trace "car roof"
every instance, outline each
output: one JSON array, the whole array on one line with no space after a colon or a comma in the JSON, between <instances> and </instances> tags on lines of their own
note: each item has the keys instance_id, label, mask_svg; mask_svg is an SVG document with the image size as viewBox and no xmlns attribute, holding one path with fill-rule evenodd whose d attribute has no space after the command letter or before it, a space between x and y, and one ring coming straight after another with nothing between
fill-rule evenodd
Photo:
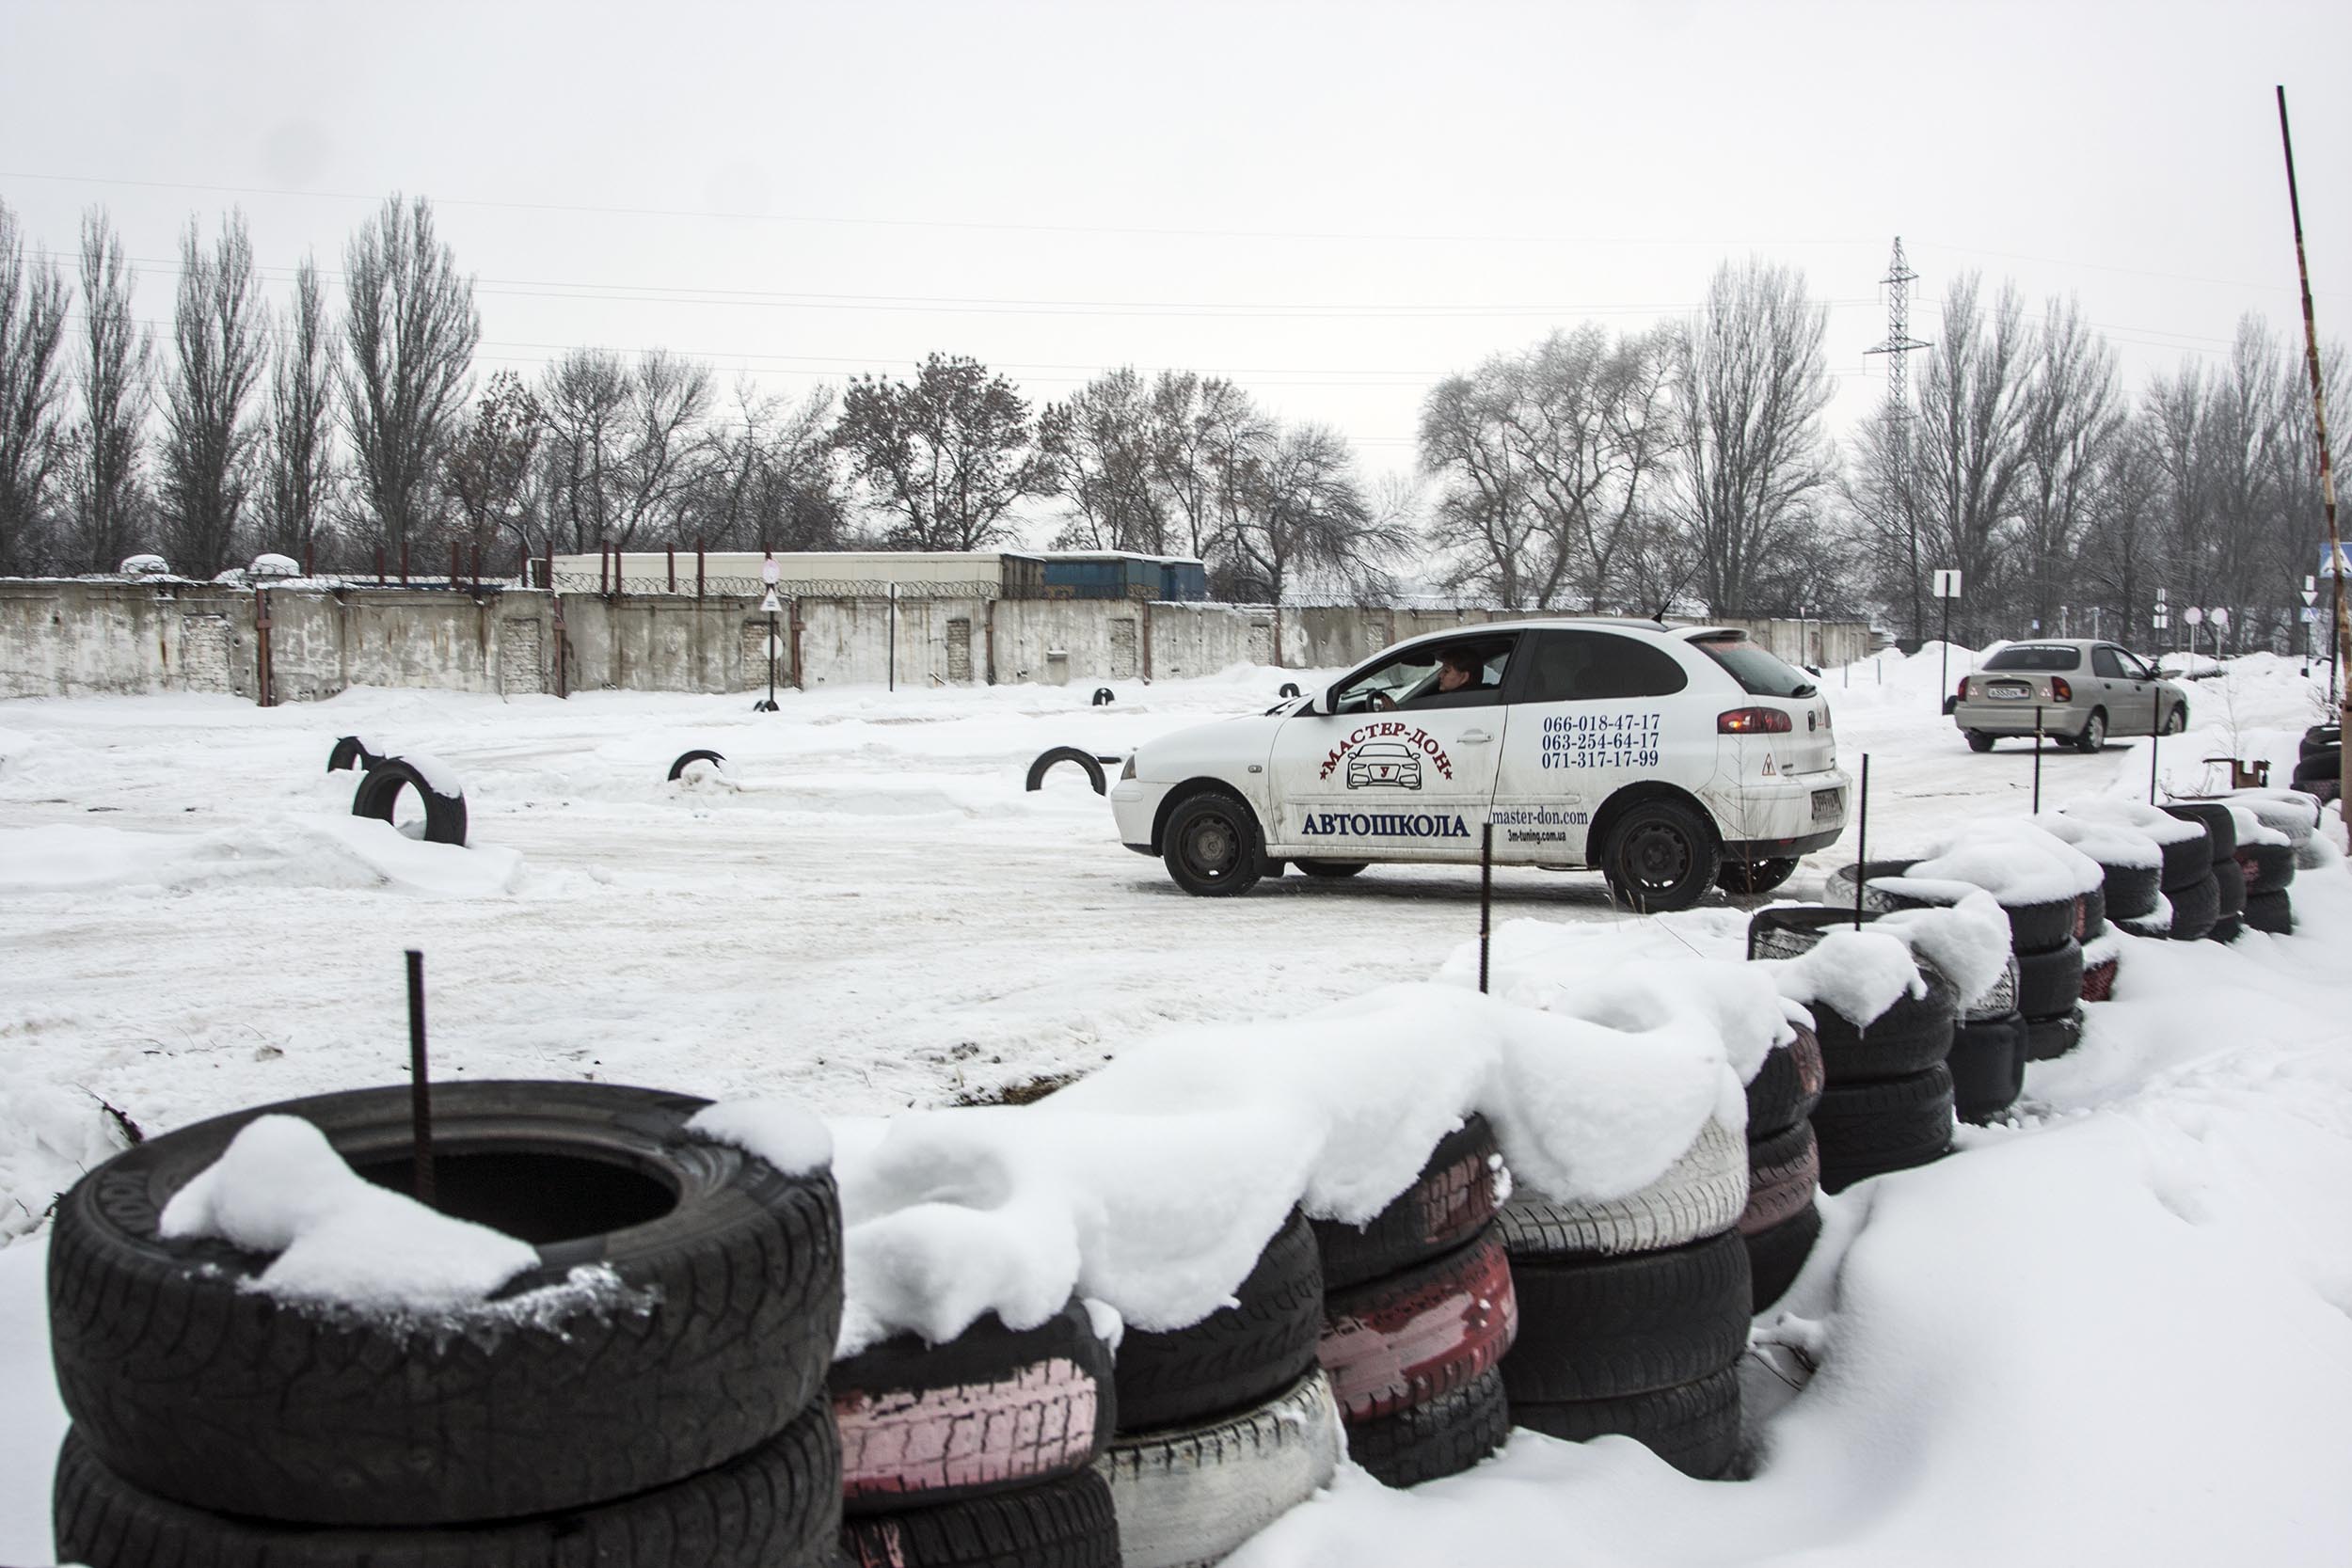
<instances>
[{"instance_id":1,"label":"car roof","mask_svg":"<svg viewBox=\"0 0 2352 1568\"><path fill-rule=\"evenodd\" d=\"M1399 648L1429 641L1474 641L1482 635L1518 632L1534 629L1577 629L1644 632L1661 636L1671 632L1713 630L1721 632L1727 628L1671 628L1658 621L1634 617L1583 616L1559 616L1553 615L1471 624L1421 633L1393 644Z\"/></svg>"}]
</instances>

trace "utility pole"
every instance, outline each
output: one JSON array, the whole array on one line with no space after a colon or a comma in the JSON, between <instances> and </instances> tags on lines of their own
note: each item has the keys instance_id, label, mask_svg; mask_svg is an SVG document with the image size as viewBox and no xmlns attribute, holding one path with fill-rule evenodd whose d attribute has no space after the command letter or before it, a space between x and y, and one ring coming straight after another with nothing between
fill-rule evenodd
<instances>
[{"instance_id":1,"label":"utility pole","mask_svg":"<svg viewBox=\"0 0 2352 1568\"><path fill-rule=\"evenodd\" d=\"M2339 724L2352 718L2352 682L2340 682L2352 654L2352 626L2346 623L2344 559L2339 532L2324 391L2283 85L2277 87L2277 103L2285 161L2307 344L2307 362L2315 420L2328 562L2334 569L2331 598L2335 656L2329 684L2339 699Z\"/></svg>"},{"instance_id":2,"label":"utility pole","mask_svg":"<svg viewBox=\"0 0 2352 1568\"><path fill-rule=\"evenodd\" d=\"M1911 470L1906 356L1909 351L1932 346L1910 337L1908 291L1917 275L1908 268L1900 238L1895 237L1888 274L1881 282L1887 290L1888 333L1885 341L1865 352L1887 356L1888 371L1885 421L1893 478L1902 504L1909 558L1915 634L1924 635L1924 606L1920 599L1923 568Z\"/></svg>"}]
</instances>

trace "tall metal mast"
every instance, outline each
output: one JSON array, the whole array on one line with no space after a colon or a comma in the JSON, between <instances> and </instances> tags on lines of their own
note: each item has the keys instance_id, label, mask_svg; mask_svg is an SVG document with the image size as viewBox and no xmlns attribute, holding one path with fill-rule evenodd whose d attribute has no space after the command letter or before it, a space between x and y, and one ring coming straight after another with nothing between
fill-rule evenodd
<instances>
[{"instance_id":1,"label":"tall metal mast","mask_svg":"<svg viewBox=\"0 0 2352 1568\"><path fill-rule=\"evenodd\" d=\"M1903 509L1910 561L1915 636L1924 636L1924 605L1920 596L1923 575L1910 455L1907 352L1932 346L1909 336L1909 286L1918 276L1908 268L1901 241L1899 235L1894 241L1888 275L1881 280L1887 292L1888 329L1886 341L1865 353L1888 356L1885 424L1894 482Z\"/></svg>"}]
</instances>

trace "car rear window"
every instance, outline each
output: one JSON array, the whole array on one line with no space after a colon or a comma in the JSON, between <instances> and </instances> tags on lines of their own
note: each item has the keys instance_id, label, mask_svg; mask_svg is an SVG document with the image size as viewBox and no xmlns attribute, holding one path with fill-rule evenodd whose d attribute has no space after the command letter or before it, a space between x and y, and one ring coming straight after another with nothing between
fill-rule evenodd
<instances>
[{"instance_id":1,"label":"car rear window","mask_svg":"<svg viewBox=\"0 0 2352 1568\"><path fill-rule=\"evenodd\" d=\"M2054 645L2016 644L2000 650L1985 660L1981 668L1990 671L2069 672L2078 669L2081 661L2081 649L2070 646Z\"/></svg>"},{"instance_id":2,"label":"car rear window","mask_svg":"<svg viewBox=\"0 0 2352 1568\"><path fill-rule=\"evenodd\" d=\"M1692 639L1693 644L1712 657L1750 694L1782 698L1810 698L1818 689L1809 676L1742 636Z\"/></svg>"}]
</instances>

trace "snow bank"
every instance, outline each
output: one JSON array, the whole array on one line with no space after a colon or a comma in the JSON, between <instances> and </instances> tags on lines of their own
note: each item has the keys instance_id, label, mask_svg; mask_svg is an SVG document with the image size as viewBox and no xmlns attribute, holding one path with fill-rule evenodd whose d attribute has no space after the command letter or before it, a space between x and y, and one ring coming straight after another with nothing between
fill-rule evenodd
<instances>
[{"instance_id":1,"label":"snow bank","mask_svg":"<svg viewBox=\"0 0 2352 1568\"><path fill-rule=\"evenodd\" d=\"M1927 990L1907 942L1877 931L1873 924L1861 929L1836 928L1825 933L1816 944L1793 959L1758 959L1756 967L1766 971L1782 995L1811 1007L1824 1007L1859 1025L1867 1025L1905 996L1922 997Z\"/></svg>"},{"instance_id":2,"label":"snow bank","mask_svg":"<svg viewBox=\"0 0 2352 1568\"><path fill-rule=\"evenodd\" d=\"M0 829L0 894L53 894L99 889L160 889L176 893L259 880L277 888L351 890L385 887L438 896L486 897L515 894L523 882L523 859L516 850L487 845L469 848L414 840L382 820L359 817L276 816L244 828L183 834L133 832L99 826L56 824L27 829Z\"/></svg>"},{"instance_id":3,"label":"snow bank","mask_svg":"<svg viewBox=\"0 0 2352 1568\"><path fill-rule=\"evenodd\" d=\"M0 1195L60 1194L91 1169L128 1146L126 1136L98 1102L88 1094L41 1083L0 1081ZM19 1199L0 1206L0 1246L39 1227L47 1215Z\"/></svg>"},{"instance_id":4,"label":"snow bank","mask_svg":"<svg viewBox=\"0 0 2352 1568\"><path fill-rule=\"evenodd\" d=\"M2157 841L2142 831L2122 822L2092 816L2076 816L2059 812L2035 818L2037 827L2091 859L2103 867L2152 870L2160 868L2162 856Z\"/></svg>"},{"instance_id":5,"label":"snow bank","mask_svg":"<svg viewBox=\"0 0 2352 1568\"><path fill-rule=\"evenodd\" d=\"M754 1099L707 1105L688 1122L688 1130L703 1137L741 1148L790 1177L805 1177L829 1167L833 1158L833 1139L822 1120L796 1102L771 1099Z\"/></svg>"},{"instance_id":6,"label":"snow bank","mask_svg":"<svg viewBox=\"0 0 2352 1568\"><path fill-rule=\"evenodd\" d=\"M2205 836L2203 825L2177 817L2137 800L2113 796L2083 798L2058 808L2062 816L2128 828L2142 833L2159 845L2183 842Z\"/></svg>"},{"instance_id":7,"label":"snow bank","mask_svg":"<svg viewBox=\"0 0 2352 1568\"><path fill-rule=\"evenodd\" d=\"M1975 1003L2000 982L2008 969L2013 940L2007 915L1992 894L1973 889L1947 908L1897 911L1883 914L1868 928L1905 942L1916 958L1929 962L1950 981L1963 1006Z\"/></svg>"},{"instance_id":8,"label":"snow bank","mask_svg":"<svg viewBox=\"0 0 2352 1568\"><path fill-rule=\"evenodd\" d=\"M2056 836L2042 831L2033 820L2014 817L1987 817L1969 820L1910 868L1914 878L1963 881L1990 892L2004 908L2064 901L2102 887L2105 873L2097 861Z\"/></svg>"},{"instance_id":9,"label":"snow bank","mask_svg":"<svg viewBox=\"0 0 2352 1568\"><path fill-rule=\"evenodd\" d=\"M294 1116L260 1116L241 1130L221 1157L181 1189L165 1208L159 1230L166 1239L215 1237L250 1251L277 1255L251 1286L281 1300L373 1312L438 1312L483 1302L495 1290L539 1261L535 1247L493 1229L437 1212L413 1199L368 1181L350 1168L315 1126Z\"/></svg>"}]
</instances>

